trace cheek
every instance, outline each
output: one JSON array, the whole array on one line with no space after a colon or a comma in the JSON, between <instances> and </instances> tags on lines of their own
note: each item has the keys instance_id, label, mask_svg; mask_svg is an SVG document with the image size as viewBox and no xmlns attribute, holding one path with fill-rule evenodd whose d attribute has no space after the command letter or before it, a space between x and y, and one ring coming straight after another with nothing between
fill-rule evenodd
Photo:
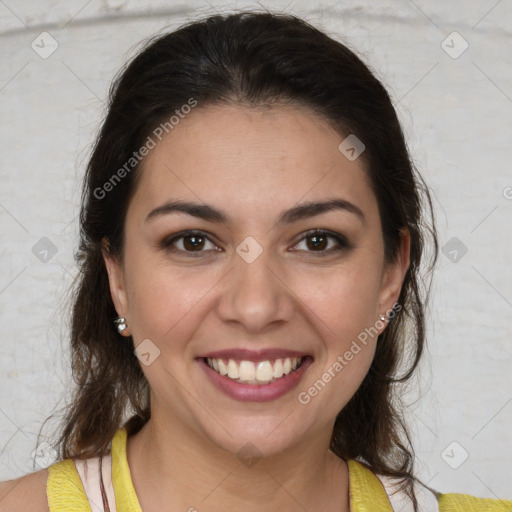
<instances>
[{"instance_id":1,"label":"cheek","mask_svg":"<svg viewBox=\"0 0 512 512\"><path fill-rule=\"evenodd\" d=\"M375 283L381 278L374 260L372 264L348 266L337 271L330 271L328 276L309 278L303 275L294 286L298 295L310 312L308 315L322 346L318 347L314 369L299 390L299 402L305 404L310 402L320 416L333 417L343 408L357 390L367 373L375 352L377 337L375 312L378 304L379 287Z\"/></svg>"},{"instance_id":2,"label":"cheek","mask_svg":"<svg viewBox=\"0 0 512 512\"><path fill-rule=\"evenodd\" d=\"M155 262L154 258L132 252L130 260L126 262L126 281L129 309L128 314L132 324L133 337L136 343L140 340L147 338L154 340L158 344L170 339L178 343L180 339L187 339L195 327L195 322L191 321L195 311L201 309L201 303L221 276L216 277L216 273L194 272L189 269L180 269L176 267L171 267L161 262Z\"/></svg>"},{"instance_id":3,"label":"cheek","mask_svg":"<svg viewBox=\"0 0 512 512\"><path fill-rule=\"evenodd\" d=\"M379 295L379 282L380 276L377 265L373 262L367 265L352 265L337 269L332 269L322 274L304 273L290 285L301 301L314 315L309 315L321 333L326 345L342 350L347 341L355 338L361 332L375 324Z\"/></svg>"}]
</instances>

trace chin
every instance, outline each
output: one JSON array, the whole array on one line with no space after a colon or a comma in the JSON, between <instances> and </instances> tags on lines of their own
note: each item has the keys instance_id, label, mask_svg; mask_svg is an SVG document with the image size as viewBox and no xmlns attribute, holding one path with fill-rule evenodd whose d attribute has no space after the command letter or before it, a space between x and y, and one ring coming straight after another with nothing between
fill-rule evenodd
<instances>
[{"instance_id":1,"label":"chin","mask_svg":"<svg viewBox=\"0 0 512 512\"><path fill-rule=\"evenodd\" d=\"M251 457L261 458L274 456L298 443L303 435L299 432L290 430L292 422L283 421L283 417L274 417L258 418L246 416L238 418L233 418L225 422L219 421L218 429L212 430L212 424L208 424L208 429L203 431L206 438L219 448L235 455L240 458ZM296 425L296 420L292 423Z\"/></svg>"}]
</instances>

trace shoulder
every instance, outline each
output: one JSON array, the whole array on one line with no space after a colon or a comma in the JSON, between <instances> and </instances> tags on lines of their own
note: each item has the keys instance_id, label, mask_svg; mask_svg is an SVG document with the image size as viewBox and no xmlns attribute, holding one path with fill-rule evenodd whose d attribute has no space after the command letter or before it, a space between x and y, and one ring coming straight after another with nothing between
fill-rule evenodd
<instances>
[{"instance_id":1,"label":"shoulder","mask_svg":"<svg viewBox=\"0 0 512 512\"><path fill-rule=\"evenodd\" d=\"M0 510L3 512L17 512L21 510L25 512L48 512L49 510L47 499L46 490L48 475L48 470L44 469L15 479L3 482L0 482Z\"/></svg>"},{"instance_id":2,"label":"shoulder","mask_svg":"<svg viewBox=\"0 0 512 512\"><path fill-rule=\"evenodd\" d=\"M484 498L475 497L467 494L445 493L438 492L424 484L418 480L413 480L413 487L418 504L418 510L422 512L512 512L512 500ZM396 479L376 474L384 488L393 511L408 512L413 512L414 508L413 503L408 494L405 493L398 483Z\"/></svg>"}]
</instances>

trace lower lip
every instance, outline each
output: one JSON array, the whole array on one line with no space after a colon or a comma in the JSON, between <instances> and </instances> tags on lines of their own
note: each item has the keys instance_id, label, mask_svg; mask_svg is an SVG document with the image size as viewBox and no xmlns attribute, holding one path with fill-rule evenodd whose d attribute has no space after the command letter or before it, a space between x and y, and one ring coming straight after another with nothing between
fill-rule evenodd
<instances>
[{"instance_id":1,"label":"lower lip","mask_svg":"<svg viewBox=\"0 0 512 512\"><path fill-rule=\"evenodd\" d=\"M255 402L267 402L275 400L289 392L298 384L307 369L312 362L312 357L306 357L299 368L271 383L255 385L239 383L214 371L206 362L203 358L197 360L205 372L208 377L216 387L235 400Z\"/></svg>"}]
</instances>

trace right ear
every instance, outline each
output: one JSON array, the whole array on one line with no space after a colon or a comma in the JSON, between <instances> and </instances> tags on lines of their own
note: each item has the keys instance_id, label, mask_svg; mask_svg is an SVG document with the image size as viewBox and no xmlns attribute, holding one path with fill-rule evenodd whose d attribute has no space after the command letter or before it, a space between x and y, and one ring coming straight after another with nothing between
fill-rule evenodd
<instances>
[{"instance_id":1,"label":"right ear","mask_svg":"<svg viewBox=\"0 0 512 512\"><path fill-rule=\"evenodd\" d=\"M108 276L111 296L116 310L119 317L123 317L127 318L128 308L128 303L124 275L124 271L122 263L118 258L111 253L110 247L108 239L104 238L102 242L102 253ZM129 327L121 333L124 335L129 336Z\"/></svg>"}]
</instances>

